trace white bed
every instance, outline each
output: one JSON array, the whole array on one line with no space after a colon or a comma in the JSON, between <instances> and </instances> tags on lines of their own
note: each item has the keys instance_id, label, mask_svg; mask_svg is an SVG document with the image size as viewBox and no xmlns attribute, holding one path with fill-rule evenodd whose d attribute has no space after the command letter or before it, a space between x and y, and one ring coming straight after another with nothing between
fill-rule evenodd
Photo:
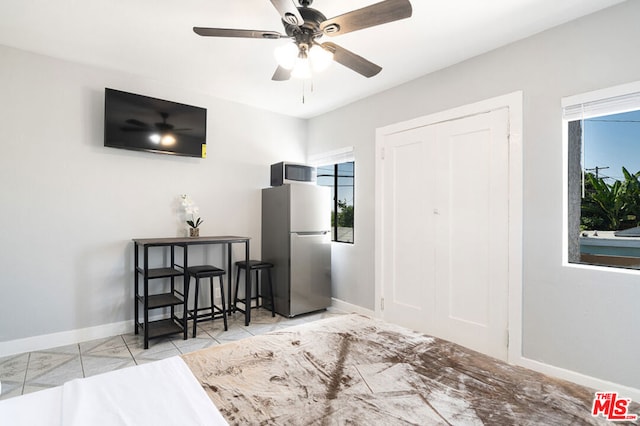
<instances>
[{"instance_id":1,"label":"white bed","mask_svg":"<svg viewBox=\"0 0 640 426\"><path fill-rule=\"evenodd\" d=\"M176 356L168 359L86 378L73 380L61 386L5 400L0 402L0 424L16 426L40 426L103 425L107 426L126 425L136 426L153 425L228 425L224 419L181 358Z\"/></svg>"}]
</instances>

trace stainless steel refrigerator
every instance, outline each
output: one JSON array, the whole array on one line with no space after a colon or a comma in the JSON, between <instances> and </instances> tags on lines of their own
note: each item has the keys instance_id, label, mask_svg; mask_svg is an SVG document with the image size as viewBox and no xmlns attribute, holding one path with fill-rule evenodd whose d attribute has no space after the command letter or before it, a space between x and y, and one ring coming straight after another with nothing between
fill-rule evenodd
<instances>
[{"instance_id":1,"label":"stainless steel refrigerator","mask_svg":"<svg viewBox=\"0 0 640 426\"><path fill-rule=\"evenodd\" d=\"M296 183L262 189L262 259L273 264L273 287L276 312L284 316L290 317L327 308L331 303L331 235L330 228L331 200L329 188L310 184Z\"/></svg>"}]
</instances>

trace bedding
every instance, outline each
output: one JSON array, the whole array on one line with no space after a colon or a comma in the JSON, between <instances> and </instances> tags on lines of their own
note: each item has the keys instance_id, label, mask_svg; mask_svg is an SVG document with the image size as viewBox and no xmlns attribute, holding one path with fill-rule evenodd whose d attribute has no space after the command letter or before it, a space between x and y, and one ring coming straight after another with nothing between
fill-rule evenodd
<instances>
[{"instance_id":1,"label":"bedding","mask_svg":"<svg viewBox=\"0 0 640 426\"><path fill-rule=\"evenodd\" d=\"M452 343L359 315L343 315L202 350L181 356L229 424L327 425L332 424L386 425L401 424L432 425L521 425L610 424L602 417L591 417L594 391L587 388L502 362ZM629 413L639 413L638 404Z\"/></svg>"},{"instance_id":2,"label":"bedding","mask_svg":"<svg viewBox=\"0 0 640 426\"><path fill-rule=\"evenodd\" d=\"M123 369L82 379L73 380L61 386L5 400L0 401L0 425L25 426L53 426L66 425L83 426L109 426L124 425L133 426L156 425L227 425L227 423L199 385L182 359L176 356L164 360Z\"/></svg>"}]
</instances>

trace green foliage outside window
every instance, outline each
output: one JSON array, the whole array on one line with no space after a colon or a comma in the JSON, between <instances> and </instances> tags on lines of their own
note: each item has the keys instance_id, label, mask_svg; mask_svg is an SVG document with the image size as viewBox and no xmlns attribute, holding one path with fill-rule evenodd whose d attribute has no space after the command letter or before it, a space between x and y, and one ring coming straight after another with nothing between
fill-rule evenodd
<instances>
[{"instance_id":1,"label":"green foliage outside window","mask_svg":"<svg viewBox=\"0 0 640 426\"><path fill-rule=\"evenodd\" d=\"M338 221L337 226L342 227L346 227L353 228L354 222L354 205L348 205L347 200L338 201Z\"/></svg>"},{"instance_id":2,"label":"green foliage outside window","mask_svg":"<svg viewBox=\"0 0 640 426\"><path fill-rule=\"evenodd\" d=\"M608 184L606 180L591 173L585 173L585 193L581 205L581 221L580 225L582 230L594 230L613 231L635 227L640 225L640 170L632 175L624 166L622 169L624 180L616 180Z\"/></svg>"}]
</instances>

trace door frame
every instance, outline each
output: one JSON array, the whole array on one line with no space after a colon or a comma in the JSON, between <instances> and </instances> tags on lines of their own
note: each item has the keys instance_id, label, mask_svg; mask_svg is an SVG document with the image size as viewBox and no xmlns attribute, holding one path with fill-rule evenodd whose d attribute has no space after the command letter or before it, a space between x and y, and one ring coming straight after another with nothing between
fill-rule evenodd
<instances>
[{"instance_id":1,"label":"door frame","mask_svg":"<svg viewBox=\"0 0 640 426\"><path fill-rule=\"evenodd\" d=\"M375 313L376 318L383 318L383 270L384 266L383 249L385 243L383 233L383 208L385 204L383 188L384 178L384 153L383 146L386 136L408 130L463 118L508 107L509 127L509 165L508 248L509 257L508 266L508 363L517 363L522 356L522 288L523 264L522 260L523 248L523 151L522 147L523 133L523 91L518 91L504 95L382 127L376 129L375 162Z\"/></svg>"}]
</instances>

